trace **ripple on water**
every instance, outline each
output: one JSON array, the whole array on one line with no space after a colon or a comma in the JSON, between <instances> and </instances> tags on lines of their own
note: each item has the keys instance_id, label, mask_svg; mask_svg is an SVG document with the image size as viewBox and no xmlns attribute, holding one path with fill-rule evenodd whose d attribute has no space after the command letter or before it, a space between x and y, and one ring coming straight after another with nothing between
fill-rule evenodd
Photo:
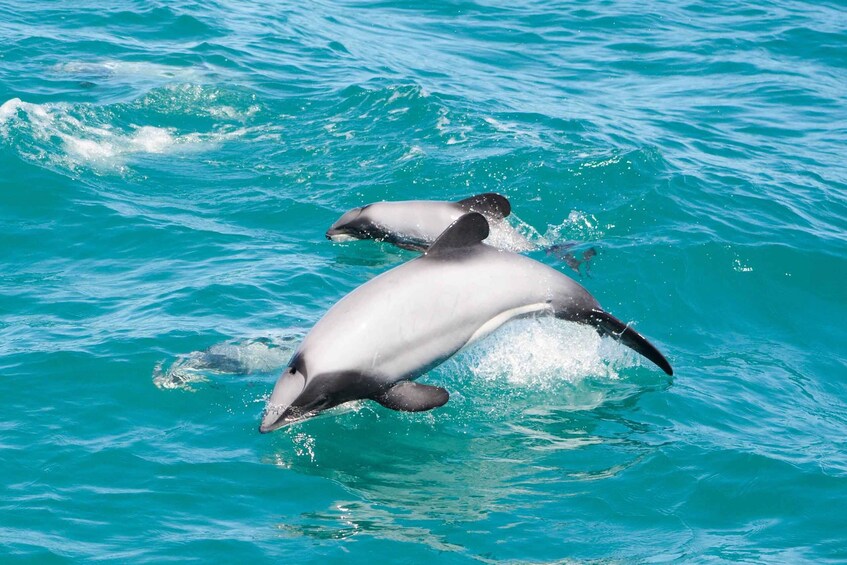
<instances>
[{"instance_id":1,"label":"ripple on water","mask_svg":"<svg viewBox=\"0 0 847 565\"><path fill-rule=\"evenodd\" d=\"M327 2L281 3L230 1L114 8L52 3L0 4L0 250L0 385L4 400L0 553L29 560L268 560L357 562L389 555L411 562L720 561L844 561L845 454L844 296L847 189L844 68L845 12L837 2L721 5L700 0L637 4ZM531 255L566 272L557 254L597 252L582 280L616 316L633 316L679 370L672 381L630 351L579 326L529 319L510 324L422 377L451 391L448 405L427 413L401 415L370 402L353 403L298 426L265 436L255 430L278 371L313 321L342 295L413 254L370 242L342 247L325 241L324 230L344 210L381 199L455 199L490 191L506 194L515 209L514 227L537 247Z\"/></svg>"}]
</instances>

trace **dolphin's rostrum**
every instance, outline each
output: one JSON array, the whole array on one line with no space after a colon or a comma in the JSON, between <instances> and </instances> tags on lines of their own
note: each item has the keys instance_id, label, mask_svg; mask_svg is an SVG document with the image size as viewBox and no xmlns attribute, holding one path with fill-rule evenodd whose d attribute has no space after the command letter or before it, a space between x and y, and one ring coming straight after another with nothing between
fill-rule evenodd
<instances>
[{"instance_id":1,"label":"dolphin's rostrum","mask_svg":"<svg viewBox=\"0 0 847 565\"><path fill-rule=\"evenodd\" d=\"M513 318L545 314L595 327L599 333L615 338L672 374L671 366L661 353L640 334L603 310L597 301L579 284L559 271L527 257L481 244L490 231L484 215L474 212L460 216L423 255L388 271L352 291L333 306L309 332L280 377L268 401L260 428L265 433L351 400L370 399L394 410L421 411L443 406L450 396L445 389L412 381L436 366L465 346L485 336Z\"/></svg>"}]
</instances>

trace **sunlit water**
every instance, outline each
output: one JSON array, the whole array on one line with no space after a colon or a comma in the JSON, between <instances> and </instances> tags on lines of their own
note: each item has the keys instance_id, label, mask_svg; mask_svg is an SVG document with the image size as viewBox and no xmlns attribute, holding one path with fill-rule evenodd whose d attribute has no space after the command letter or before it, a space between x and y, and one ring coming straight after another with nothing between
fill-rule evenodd
<instances>
[{"instance_id":1,"label":"sunlit water","mask_svg":"<svg viewBox=\"0 0 847 565\"><path fill-rule=\"evenodd\" d=\"M137 3L99 8L72 2L0 3L0 369L4 407L0 423L0 556L37 562L94 559L158 563L167 561L406 562L839 562L847 560L847 330L847 165L847 11L836 2L719 5L675 2L654 5L460 2ZM429 413L403 414L361 401L268 436L257 433L262 408L278 373L310 327L341 295L416 254L373 242L330 243L323 232L346 209L383 199L458 199L490 190L509 196L515 213L512 224L533 246L528 254L580 280L611 313L633 324L667 354L677 373L670 379L639 356L583 327L543 318L515 321L421 378L449 389L450 403ZM589 248L597 254L574 272L563 252L579 257Z\"/></svg>"}]
</instances>

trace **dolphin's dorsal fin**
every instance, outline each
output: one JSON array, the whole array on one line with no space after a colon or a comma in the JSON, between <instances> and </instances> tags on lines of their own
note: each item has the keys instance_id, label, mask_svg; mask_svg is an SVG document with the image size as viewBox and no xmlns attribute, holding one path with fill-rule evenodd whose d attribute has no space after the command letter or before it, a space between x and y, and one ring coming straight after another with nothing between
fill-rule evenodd
<instances>
[{"instance_id":1,"label":"dolphin's dorsal fin","mask_svg":"<svg viewBox=\"0 0 847 565\"><path fill-rule=\"evenodd\" d=\"M481 243L489 234L489 224L482 214L474 212L463 215L452 223L435 241L425 253L425 257L434 257L465 248Z\"/></svg>"},{"instance_id":2,"label":"dolphin's dorsal fin","mask_svg":"<svg viewBox=\"0 0 847 565\"><path fill-rule=\"evenodd\" d=\"M496 218L504 218L510 215L511 211L511 206L509 200L505 197L496 193L483 193L456 202L469 212L478 212Z\"/></svg>"}]
</instances>

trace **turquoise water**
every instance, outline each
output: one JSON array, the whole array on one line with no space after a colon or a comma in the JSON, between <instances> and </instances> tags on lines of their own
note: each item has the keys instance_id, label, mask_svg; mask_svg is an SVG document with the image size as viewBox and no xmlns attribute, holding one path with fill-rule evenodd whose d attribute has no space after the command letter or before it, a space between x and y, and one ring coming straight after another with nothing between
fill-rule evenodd
<instances>
[{"instance_id":1,"label":"turquoise water","mask_svg":"<svg viewBox=\"0 0 847 565\"><path fill-rule=\"evenodd\" d=\"M67 2L0 3L0 390L4 407L0 422L0 552L3 561L57 562L96 559L157 563L170 561L403 562L842 562L847 559L847 292L847 12L839 2L737 3L730 8L699 0L640 6L618 1L589 3L457 1L413 4L396 1L283 3L235 0L227 2L124 2L110 8ZM451 402L430 413L400 414L366 402L267 436L256 431L265 399L297 343L328 307L356 286L415 255L378 243L332 244L323 232L345 209L381 199L457 199L490 190L510 197L519 227L539 244L530 255L577 277L611 313L634 324L666 354L677 372L672 379L620 346L584 328L542 319L515 322L431 372L423 380L449 389ZM543 246L567 241L597 249L589 275L573 273Z\"/></svg>"}]
</instances>

